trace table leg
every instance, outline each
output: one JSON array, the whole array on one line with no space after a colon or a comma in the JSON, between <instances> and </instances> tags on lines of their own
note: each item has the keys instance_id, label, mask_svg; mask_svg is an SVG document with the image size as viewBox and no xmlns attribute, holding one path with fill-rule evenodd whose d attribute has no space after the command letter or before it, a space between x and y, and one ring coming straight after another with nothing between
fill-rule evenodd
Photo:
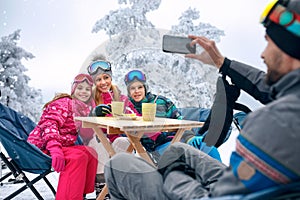
<instances>
[{"instance_id":1,"label":"table leg","mask_svg":"<svg viewBox=\"0 0 300 200\"><path fill-rule=\"evenodd\" d=\"M110 156L111 157L116 154L116 153L110 143L107 139L107 138L100 127L96 126L92 129L96 132L97 136L102 144L103 144L104 148L106 149ZM97 198L97 200L103 200L105 197L107 193L108 195L108 189L106 183L105 185L100 193Z\"/></svg>"},{"instance_id":2,"label":"table leg","mask_svg":"<svg viewBox=\"0 0 300 200\"><path fill-rule=\"evenodd\" d=\"M141 137L145 134L142 132L125 132L127 136L134 148L140 156L146 160L148 162L154 166L156 166L155 165L152 160L149 156L148 154L140 142Z\"/></svg>"},{"instance_id":3,"label":"table leg","mask_svg":"<svg viewBox=\"0 0 300 200\"><path fill-rule=\"evenodd\" d=\"M82 125L83 128L92 128L98 137L99 141L100 140L104 147L106 149L110 156L111 157L116 153L108 140L106 136L103 132L101 128L101 127L94 123L88 122L83 122Z\"/></svg>"},{"instance_id":4,"label":"table leg","mask_svg":"<svg viewBox=\"0 0 300 200\"><path fill-rule=\"evenodd\" d=\"M111 157L116 154L115 150L113 148L105 135L101 129L102 128L95 126L97 127L93 127L93 130L96 132L97 136L103 145L105 149L106 149L110 156Z\"/></svg>"},{"instance_id":5,"label":"table leg","mask_svg":"<svg viewBox=\"0 0 300 200\"><path fill-rule=\"evenodd\" d=\"M172 138L171 144L176 143L174 142L179 142L182 136L184 131L189 129L181 128L179 129L178 129L173 139Z\"/></svg>"},{"instance_id":6,"label":"table leg","mask_svg":"<svg viewBox=\"0 0 300 200\"><path fill-rule=\"evenodd\" d=\"M106 195L107 193L108 195L108 189L106 183L102 190L100 194L98 196L96 200L104 200Z\"/></svg>"},{"instance_id":7,"label":"table leg","mask_svg":"<svg viewBox=\"0 0 300 200\"><path fill-rule=\"evenodd\" d=\"M131 142L126 151L127 152L132 153L134 149L133 144L132 146Z\"/></svg>"}]
</instances>

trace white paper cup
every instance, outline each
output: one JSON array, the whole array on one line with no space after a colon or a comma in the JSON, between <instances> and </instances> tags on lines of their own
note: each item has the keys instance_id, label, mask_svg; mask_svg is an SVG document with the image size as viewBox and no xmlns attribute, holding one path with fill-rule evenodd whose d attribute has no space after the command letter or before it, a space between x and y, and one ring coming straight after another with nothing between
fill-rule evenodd
<instances>
[{"instance_id":1,"label":"white paper cup","mask_svg":"<svg viewBox=\"0 0 300 200\"><path fill-rule=\"evenodd\" d=\"M124 111L124 102L122 101L112 101L111 105L112 109L112 115L115 116L119 116L123 115Z\"/></svg>"},{"instance_id":2,"label":"white paper cup","mask_svg":"<svg viewBox=\"0 0 300 200\"><path fill-rule=\"evenodd\" d=\"M156 114L156 103L142 103L142 117L144 121L154 121Z\"/></svg>"}]
</instances>

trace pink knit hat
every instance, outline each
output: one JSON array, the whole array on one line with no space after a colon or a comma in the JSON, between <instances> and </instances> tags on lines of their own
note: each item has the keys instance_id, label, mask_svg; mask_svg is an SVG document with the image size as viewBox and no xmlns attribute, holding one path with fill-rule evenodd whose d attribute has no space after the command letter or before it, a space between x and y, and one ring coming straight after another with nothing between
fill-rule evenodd
<instances>
[{"instance_id":1,"label":"pink knit hat","mask_svg":"<svg viewBox=\"0 0 300 200\"><path fill-rule=\"evenodd\" d=\"M71 94L72 96L74 92L79 83L81 83L85 81L91 86L93 86L93 80L91 76L90 75L81 73L82 74L78 74L74 79L71 89Z\"/></svg>"}]
</instances>

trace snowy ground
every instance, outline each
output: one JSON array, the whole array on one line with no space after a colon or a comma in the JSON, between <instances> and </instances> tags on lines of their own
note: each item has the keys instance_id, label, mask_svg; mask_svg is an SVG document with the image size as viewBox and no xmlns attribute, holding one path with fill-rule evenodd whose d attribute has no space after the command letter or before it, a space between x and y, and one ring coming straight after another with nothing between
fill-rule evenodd
<instances>
[{"instance_id":1,"label":"snowy ground","mask_svg":"<svg viewBox=\"0 0 300 200\"><path fill-rule=\"evenodd\" d=\"M23 184L21 183L14 184L6 182L4 185L0 186L0 199L3 199L8 195L19 188L23 186ZM34 185L43 198L47 200L53 200L55 199L54 196L51 191L43 181L40 181ZM26 190L14 198L14 199L19 200L25 200L36 199L35 195L32 193L30 189L26 189ZM55 189L57 186L57 182L58 178L57 173L51 173L53 174L49 174L47 177L54 187ZM33 178L36 176L33 174L26 174L28 173L25 174L31 178ZM4 169L2 172L4 174L9 170Z\"/></svg>"},{"instance_id":2,"label":"snowy ground","mask_svg":"<svg viewBox=\"0 0 300 200\"><path fill-rule=\"evenodd\" d=\"M219 151L221 155L221 157L224 163L228 165L231 152L234 150L235 146L235 139L238 133L236 129L234 128L230 137L229 140L220 147L219 146ZM35 184L36 189L37 189L45 200L54 200L54 197L51 191L43 181L39 181L39 182ZM6 183L1 186L0 187L0 200L3 199L9 194L21 187L22 185L21 183L17 184L14 184ZM18 200L25 200L36 199L36 198L29 188L13 199ZM54 173L49 174L47 177L54 187L55 189L57 186L58 178L58 174L54 172ZM88 198L94 198L96 194L92 193L87 195ZM8 169L2 169L2 175L4 175L7 171L8 173ZM26 174L30 177L33 178L36 176L33 174ZM3 146L2 148L1 146L2 150L3 152ZM0 178L1 176L1 171L0 173Z\"/></svg>"},{"instance_id":3,"label":"snowy ground","mask_svg":"<svg viewBox=\"0 0 300 200\"><path fill-rule=\"evenodd\" d=\"M2 182L3 184L0 185L0 200L4 199L6 197L23 186L25 184L21 183L14 184L10 182L8 182L8 179L15 177L11 176L10 177ZM45 200L54 200L55 198L53 194L50 189L43 180L41 180L33 185L35 186L35 187L41 195ZM20 194L13 198L15 200L26 200L37 199L33 192L28 188ZM53 172L47 176L47 178L56 190L58 181L59 175L59 174L55 172ZM0 168L0 177L4 176L9 171L8 167L1 170L1 166ZM30 180L34 179L37 175L36 174L26 173L26 175ZM87 198L91 199L95 197L95 193L87 194ZM7 155L3 147L0 142L0 151L1 151L6 155Z\"/></svg>"},{"instance_id":4,"label":"snowy ground","mask_svg":"<svg viewBox=\"0 0 300 200\"><path fill-rule=\"evenodd\" d=\"M42 180L35 184L34 185L38 191L45 200L54 200L55 198L51 191L44 181ZM11 193L16 190L23 186L23 184L21 183L14 184L6 182L4 185L0 186L0 199L3 199ZM23 192L15 197L14 200L26 200L37 199L28 187L24 192ZM55 172L50 174L47 177L55 189L56 189L58 181L58 173ZM33 178L37 175L34 174L26 173L27 177ZM88 198L95 198L95 195L96 194L92 193L87 195ZM2 173L3 176L8 170L3 168Z\"/></svg>"}]
</instances>

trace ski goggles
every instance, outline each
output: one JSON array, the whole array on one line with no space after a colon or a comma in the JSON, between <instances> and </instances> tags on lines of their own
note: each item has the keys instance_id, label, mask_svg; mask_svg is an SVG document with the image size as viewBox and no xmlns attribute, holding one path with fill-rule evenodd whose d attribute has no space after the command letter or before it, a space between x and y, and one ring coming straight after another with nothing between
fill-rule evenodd
<instances>
[{"instance_id":1,"label":"ski goggles","mask_svg":"<svg viewBox=\"0 0 300 200\"><path fill-rule=\"evenodd\" d=\"M287 30L295 35L300 37L300 15L288 9L280 3L282 1L275 0L271 2L270 2L265 9L261 15L260 20L261 23L267 28L271 21L272 22L282 26Z\"/></svg>"},{"instance_id":2,"label":"ski goggles","mask_svg":"<svg viewBox=\"0 0 300 200\"><path fill-rule=\"evenodd\" d=\"M99 61L96 61L92 63L88 66L87 70L90 75L93 75L97 73L98 69L99 69L105 72L111 71L111 63L106 61L101 60L97 60Z\"/></svg>"},{"instance_id":3,"label":"ski goggles","mask_svg":"<svg viewBox=\"0 0 300 200\"><path fill-rule=\"evenodd\" d=\"M85 81L90 85L92 86L93 84L93 80L91 76L87 74L78 74L74 79L73 84L76 83L81 83Z\"/></svg>"},{"instance_id":4,"label":"ski goggles","mask_svg":"<svg viewBox=\"0 0 300 200\"><path fill-rule=\"evenodd\" d=\"M133 80L137 80L142 82L146 82L146 77L144 73L138 70L133 70L129 72L125 75L125 76L124 80L126 85L127 85L133 81Z\"/></svg>"}]
</instances>

